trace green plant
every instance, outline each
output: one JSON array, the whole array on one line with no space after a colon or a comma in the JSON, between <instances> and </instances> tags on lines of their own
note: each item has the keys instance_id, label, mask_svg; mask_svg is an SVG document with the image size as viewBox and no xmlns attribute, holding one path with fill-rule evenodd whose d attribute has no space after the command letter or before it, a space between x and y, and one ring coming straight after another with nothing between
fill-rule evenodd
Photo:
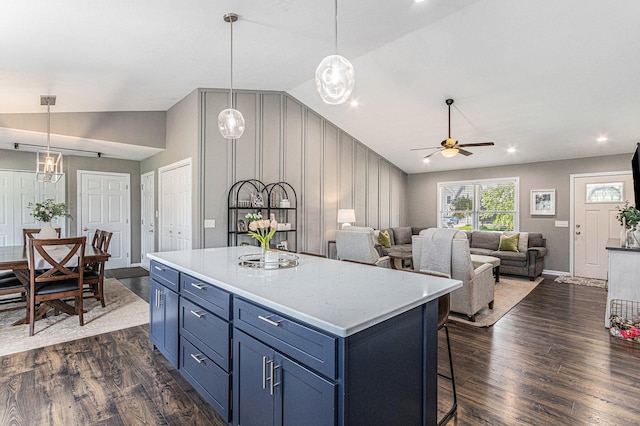
<instances>
[{"instance_id":1,"label":"green plant","mask_svg":"<svg viewBox=\"0 0 640 426\"><path fill-rule=\"evenodd\" d=\"M618 212L617 218L621 225L625 226L625 222L627 228L632 228L636 226L640 221L640 211L634 206L630 206L628 200L626 200L624 205L622 208L618 206L617 208Z\"/></svg>"},{"instance_id":2,"label":"green plant","mask_svg":"<svg viewBox=\"0 0 640 426\"><path fill-rule=\"evenodd\" d=\"M58 217L65 217L72 218L72 215L68 211L68 206L64 203L57 203L52 199L48 199L40 203L28 203L28 208L32 209L31 215L38 220L44 222L49 222Z\"/></svg>"}]
</instances>

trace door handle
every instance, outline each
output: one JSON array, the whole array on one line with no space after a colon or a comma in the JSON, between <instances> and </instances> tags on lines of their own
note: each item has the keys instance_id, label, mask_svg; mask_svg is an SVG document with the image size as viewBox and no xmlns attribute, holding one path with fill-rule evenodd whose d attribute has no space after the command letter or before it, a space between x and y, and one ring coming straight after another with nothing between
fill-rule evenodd
<instances>
[{"instance_id":1,"label":"door handle","mask_svg":"<svg viewBox=\"0 0 640 426\"><path fill-rule=\"evenodd\" d=\"M580 235L581 233L578 231L576 231L576 235Z\"/></svg>"},{"instance_id":2,"label":"door handle","mask_svg":"<svg viewBox=\"0 0 640 426\"><path fill-rule=\"evenodd\" d=\"M87 231L90 229L85 226L84 228L83 226L83 231Z\"/></svg>"},{"instance_id":3,"label":"door handle","mask_svg":"<svg viewBox=\"0 0 640 426\"><path fill-rule=\"evenodd\" d=\"M203 290L206 289L206 286L201 284L193 283L191 283L191 286L199 290Z\"/></svg>"}]
</instances>

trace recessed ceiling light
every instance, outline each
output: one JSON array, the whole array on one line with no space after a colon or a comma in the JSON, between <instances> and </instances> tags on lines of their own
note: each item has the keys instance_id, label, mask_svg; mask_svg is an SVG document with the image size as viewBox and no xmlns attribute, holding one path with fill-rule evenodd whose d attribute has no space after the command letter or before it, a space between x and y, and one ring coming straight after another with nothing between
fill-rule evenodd
<instances>
[{"instance_id":1,"label":"recessed ceiling light","mask_svg":"<svg viewBox=\"0 0 640 426\"><path fill-rule=\"evenodd\" d=\"M516 151L516 149L512 147L511 147L507 149L507 152L510 153L515 153Z\"/></svg>"},{"instance_id":2,"label":"recessed ceiling light","mask_svg":"<svg viewBox=\"0 0 640 426\"><path fill-rule=\"evenodd\" d=\"M425 164L430 162L430 158L424 158L423 160L423 164L424 162Z\"/></svg>"},{"instance_id":3,"label":"recessed ceiling light","mask_svg":"<svg viewBox=\"0 0 640 426\"><path fill-rule=\"evenodd\" d=\"M358 107L359 105L359 104L358 100L354 99L350 102L350 105L353 107Z\"/></svg>"},{"instance_id":4,"label":"recessed ceiling light","mask_svg":"<svg viewBox=\"0 0 640 426\"><path fill-rule=\"evenodd\" d=\"M605 136L602 136L597 138L597 142L605 142L609 139Z\"/></svg>"},{"instance_id":5,"label":"recessed ceiling light","mask_svg":"<svg viewBox=\"0 0 640 426\"><path fill-rule=\"evenodd\" d=\"M413 0L416 2L414 3L420 3L425 1L423 0Z\"/></svg>"}]
</instances>

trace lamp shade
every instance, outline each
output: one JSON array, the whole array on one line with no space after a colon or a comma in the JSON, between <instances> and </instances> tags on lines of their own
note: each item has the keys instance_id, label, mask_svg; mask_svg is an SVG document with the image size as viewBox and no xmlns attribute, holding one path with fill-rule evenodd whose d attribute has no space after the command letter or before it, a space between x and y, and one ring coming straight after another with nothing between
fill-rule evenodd
<instances>
[{"instance_id":1,"label":"lamp shade","mask_svg":"<svg viewBox=\"0 0 640 426\"><path fill-rule=\"evenodd\" d=\"M342 56L338 55L330 55L323 59L316 70L315 77L316 87L323 101L328 104L335 105L342 104L348 99L352 92L355 85L355 73L354 68L350 62Z\"/></svg>"},{"instance_id":2,"label":"lamp shade","mask_svg":"<svg viewBox=\"0 0 640 426\"><path fill-rule=\"evenodd\" d=\"M459 150L458 148L448 148L441 151L441 155L444 157L453 157L458 154Z\"/></svg>"},{"instance_id":3,"label":"lamp shade","mask_svg":"<svg viewBox=\"0 0 640 426\"><path fill-rule=\"evenodd\" d=\"M356 221L355 210L353 209L339 209L338 211L338 215L337 222L340 223L353 223Z\"/></svg>"}]
</instances>

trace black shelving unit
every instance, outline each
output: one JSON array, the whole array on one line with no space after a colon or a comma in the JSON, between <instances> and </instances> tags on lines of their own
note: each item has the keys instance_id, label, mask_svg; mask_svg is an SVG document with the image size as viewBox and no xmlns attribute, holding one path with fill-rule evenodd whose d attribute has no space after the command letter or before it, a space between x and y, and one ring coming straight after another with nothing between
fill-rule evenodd
<instances>
[{"instance_id":1,"label":"black shelving unit","mask_svg":"<svg viewBox=\"0 0 640 426\"><path fill-rule=\"evenodd\" d=\"M245 242L251 245L258 245L258 242L247 234L248 221L246 217L246 213L261 213L263 218L270 218L272 214L281 227L289 223L289 228L278 231L271 239L271 245L274 249L283 241L287 241L287 251L297 252L297 195L292 186L285 182L279 182L266 184L256 179L237 181L230 189L228 195L228 246L236 246ZM283 200L289 200L288 208L282 204Z\"/></svg>"}]
</instances>

